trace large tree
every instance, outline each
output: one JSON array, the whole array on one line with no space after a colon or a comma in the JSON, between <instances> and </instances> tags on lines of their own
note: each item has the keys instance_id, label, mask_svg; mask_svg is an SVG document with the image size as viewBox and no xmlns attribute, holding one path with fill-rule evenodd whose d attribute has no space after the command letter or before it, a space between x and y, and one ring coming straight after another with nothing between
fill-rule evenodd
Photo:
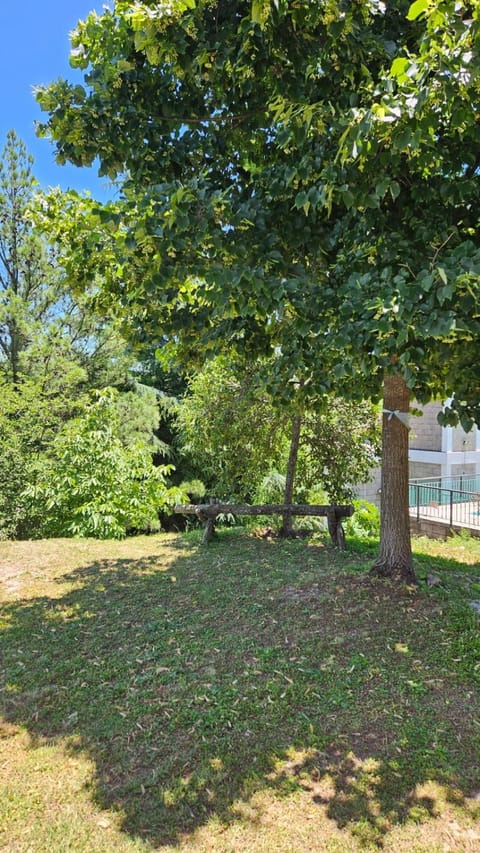
<instances>
[{"instance_id":1,"label":"large tree","mask_svg":"<svg viewBox=\"0 0 480 853\"><path fill-rule=\"evenodd\" d=\"M420 400L453 393L458 383L465 399L458 402L464 418L478 414L463 353L472 352L480 328L477 304L479 259L478 238L478 5L458 2L384 4L372 1L302 3L281 0L225 3L206 0L130 3L118 0L112 9L81 22L73 35L71 63L85 71L85 86L58 82L39 91L39 103L51 115L41 131L55 140L58 160L89 166L97 156L103 173L122 180L121 200L104 208L78 199L51 199L50 213L66 246L71 277L79 280L94 269L103 269L106 301L115 301L154 338L160 328L179 335L186 352L220 349L224 340L255 352L274 348L279 357L271 388L286 397L289 377L301 375L316 394L353 377L356 394L385 395L382 538L376 571L413 581L406 498L407 448L405 418L411 391Z\"/></svg>"},{"instance_id":2,"label":"large tree","mask_svg":"<svg viewBox=\"0 0 480 853\"><path fill-rule=\"evenodd\" d=\"M73 381L82 388L126 384L133 357L127 355L125 341L121 338L117 323L95 310L95 279L74 299L54 252L34 225L34 209L45 205L33 172L33 160L21 139L12 129L7 135L4 148L0 155L0 378L18 388L26 380L36 379L45 387L50 386L52 396L67 387L73 393Z\"/></svg>"},{"instance_id":3,"label":"large tree","mask_svg":"<svg viewBox=\"0 0 480 853\"><path fill-rule=\"evenodd\" d=\"M54 273L43 241L36 235L27 212L36 184L32 171L33 160L28 154L25 146L12 129L7 135L5 147L0 155L0 372L15 384L19 381L22 352L27 348L37 328L42 326L49 318L52 306L58 295Z\"/></svg>"}]
</instances>

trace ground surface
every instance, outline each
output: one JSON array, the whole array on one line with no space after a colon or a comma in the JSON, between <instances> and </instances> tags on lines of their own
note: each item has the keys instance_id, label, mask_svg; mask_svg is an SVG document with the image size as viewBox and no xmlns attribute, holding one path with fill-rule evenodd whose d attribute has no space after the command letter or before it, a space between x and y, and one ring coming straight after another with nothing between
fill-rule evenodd
<instances>
[{"instance_id":1,"label":"ground surface","mask_svg":"<svg viewBox=\"0 0 480 853\"><path fill-rule=\"evenodd\" d=\"M433 572L443 585L410 590L370 579L366 573L375 550L358 542L341 554L322 542L270 541L229 530L208 548L200 547L198 535L139 537L121 543L85 541L0 542L0 849L8 851L219 851L352 853L380 849L389 853L474 853L480 849L480 774L478 758L480 722L478 617L467 602L480 599L480 544L466 538L446 543L416 542L416 566L420 579Z\"/></svg>"}]
</instances>

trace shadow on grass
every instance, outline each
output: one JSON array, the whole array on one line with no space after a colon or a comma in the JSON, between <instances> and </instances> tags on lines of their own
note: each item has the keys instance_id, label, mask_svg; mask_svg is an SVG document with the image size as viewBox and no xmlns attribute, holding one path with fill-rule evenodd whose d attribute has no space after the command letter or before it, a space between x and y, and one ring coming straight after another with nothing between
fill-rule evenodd
<instances>
[{"instance_id":1,"label":"shadow on grass","mask_svg":"<svg viewBox=\"0 0 480 853\"><path fill-rule=\"evenodd\" d=\"M103 808L116 808L124 814L123 831L156 844L176 842L182 834L194 831L214 815L227 824L236 819L238 801L267 788L281 797L301 788L341 827L346 827L366 844L380 844L390 828L408 819L421 820L436 813L435 801L417 791L427 779L446 785L452 799L460 802L480 784L475 758L475 717L480 713L480 702L470 679L458 680L450 651L458 639L446 623L441 601L369 578L366 574L345 572L353 557L299 542L271 543L233 536L207 549L183 554L181 548L164 562L157 557L97 561L64 577L76 586L61 597L44 597L3 606L2 655L3 715L8 722L26 726L34 744L58 739L72 750L86 750L96 764L95 799Z\"/></svg>"}]
</instances>

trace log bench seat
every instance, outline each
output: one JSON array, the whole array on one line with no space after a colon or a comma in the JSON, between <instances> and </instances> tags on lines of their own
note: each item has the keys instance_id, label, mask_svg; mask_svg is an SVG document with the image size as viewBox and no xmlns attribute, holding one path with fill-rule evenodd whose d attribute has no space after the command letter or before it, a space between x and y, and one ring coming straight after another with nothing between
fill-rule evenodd
<instances>
[{"instance_id":1,"label":"log bench seat","mask_svg":"<svg viewBox=\"0 0 480 853\"><path fill-rule=\"evenodd\" d=\"M354 509L353 505L311 505L305 504L288 506L283 504L270 504L258 505L215 503L211 504L198 504L178 505L174 508L176 513L194 515L205 524L202 545L207 543L213 538L216 520L219 515L247 516L276 515L282 515L287 512L293 516L305 516L326 517L330 536L334 545L342 549L345 547L345 535L342 524L342 519L353 515Z\"/></svg>"}]
</instances>

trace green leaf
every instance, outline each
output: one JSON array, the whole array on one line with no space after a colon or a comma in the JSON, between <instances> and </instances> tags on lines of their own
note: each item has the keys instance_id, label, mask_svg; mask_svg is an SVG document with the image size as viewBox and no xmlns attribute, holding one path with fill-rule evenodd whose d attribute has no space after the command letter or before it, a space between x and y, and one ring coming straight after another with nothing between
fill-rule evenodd
<instances>
[{"instance_id":1,"label":"green leaf","mask_svg":"<svg viewBox=\"0 0 480 853\"><path fill-rule=\"evenodd\" d=\"M353 194L348 188L344 190L342 190L342 199L347 209L350 209L354 204L355 199Z\"/></svg>"},{"instance_id":2,"label":"green leaf","mask_svg":"<svg viewBox=\"0 0 480 853\"><path fill-rule=\"evenodd\" d=\"M304 208L308 201L307 193L305 191L301 191L296 195L294 205L296 209Z\"/></svg>"},{"instance_id":3,"label":"green leaf","mask_svg":"<svg viewBox=\"0 0 480 853\"><path fill-rule=\"evenodd\" d=\"M253 0L252 4L251 17L252 22L260 24L264 21L264 11L265 3L261 0Z\"/></svg>"},{"instance_id":4,"label":"green leaf","mask_svg":"<svg viewBox=\"0 0 480 853\"><path fill-rule=\"evenodd\" d=\"M390 178L384 178L376 184L375 191L379 198L383 198L390 186Z\"/></svg>"},{"instance_id":5,"label":"green leaf","mask_svg":"<svg viewBox=\"0 0 480 853\"><path fill-rule=\"evenodd\" d=\"M407 58L403 57L397 57L393 62L391 68L391 75L399 79L406 76L406 70L411 62Z\"/></svg>"},{"instance_id":6,"label":"green leaf","mask_svg":"<svg viewBox=\"0 0 480 853\"><path fill-rule=\"evenodd\" d=\"M400 186L397 181L392 181L390 184L389 190L393 200L396 200L400 193Z\"/></svg>"},{"instance_id":7,"label":"green leaf","mask_svg":"<svg viewBox=\"0 0 480 853\"><path fill-rule=\"evenodd\" d=\"M416 20L421 14L425 13L428 8L430 4L429 0L416 0L410 7L407 16L407 20Z\"/></svg>"}]
</instances>

